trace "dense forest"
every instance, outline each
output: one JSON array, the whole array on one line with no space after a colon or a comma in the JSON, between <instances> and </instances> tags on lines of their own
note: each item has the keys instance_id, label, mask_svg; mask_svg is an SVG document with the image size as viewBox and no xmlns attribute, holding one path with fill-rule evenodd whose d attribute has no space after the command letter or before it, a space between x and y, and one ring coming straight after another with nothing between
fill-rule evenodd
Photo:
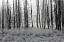
<instances>
[{"instance_id":1,"label":"dense forest","mask_svg":"<svg viewBox=\"0 0 64 42\"><path fill-rule=\"evenodd\" d=\"M53 29L62 30L62 21L63 9L64 3L63 5L63 0L11 0L13 1L7 0L2 0L0 8L0 27L2 30L3 32L4 29L8 29L15 28L13 29L17 28L21 29L19 28L31 28L35 27L36 28L49 29Z\"/></svg>"}]
</instances>

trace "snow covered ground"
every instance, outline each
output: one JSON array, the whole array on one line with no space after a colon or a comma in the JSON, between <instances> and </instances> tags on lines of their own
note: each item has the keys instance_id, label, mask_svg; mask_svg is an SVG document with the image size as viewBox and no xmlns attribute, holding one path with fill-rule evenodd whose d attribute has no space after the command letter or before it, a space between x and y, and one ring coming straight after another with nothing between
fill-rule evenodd
<instances>
[{"instance_id":1,"label":"snow covered ground","mask_svg":"<svg viewBox=\"0 0 64 42\"><path fill-rule=\"evenodd\" d=\"M4 29L4 33L3 36L0 28L0 42L64 42L64 35L61 31L48 29L35 28L30 28L26 29L22 28L22 30L21 28L19 32L19 29L9 29L11 30Z\"/></svg>"}]
</instances>

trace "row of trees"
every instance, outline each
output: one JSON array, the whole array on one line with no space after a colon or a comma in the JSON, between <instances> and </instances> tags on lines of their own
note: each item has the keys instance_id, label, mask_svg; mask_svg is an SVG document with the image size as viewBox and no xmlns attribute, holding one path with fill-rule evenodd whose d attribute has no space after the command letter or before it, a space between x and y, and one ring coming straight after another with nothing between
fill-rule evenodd
<instances>
[{"instance_id":1,"label":"row of trees","mask_svg":"<svg viewBox=\"0 0 64 42\"><path fill-rule=\"evenodd\" d=\"M33 21L33 12L32 11L33 11L33 8L32 7L33 7L33 5L32 2L31 2L32 0L30 0L30 5L28 0L25 0L23 1L23 5L21 5L21 1L20 0L13 0L13 11L11 11L11 5L10 5L9 0L7 0L5 5L5 0L2 0L2 31L5 27L9 29L11 29L13 24L13 28L19 28L20 29L21 26L23 28L24 27L24 28L34 27L34 24L33 23L35 22ZM58 29L58 30L61 30L62 26L61 26L62 25L62 5L63 5L63 0L42 0L42 3L41 0L36 0L36 8L37 9L36 12L37 12L35 20L36 19L36 26L37 26L37 28L49 29L50 28L50 29ZM23 12L23 10L22 10L22 6L24 6L24 14L22 13ZM28 9L28 4L30 7L29 8L30 8L30 10ZM29 21L31 20L31 23L29 25ZM40 4L43 4L40 6ZM24 20L24 23L23 23L23 20ZM29 18L31 19L29 20ZM30 14L29 13L30 12ZM25 15L23 16L23 15ZM31 16L29 17L29 16ZM24 17L24 19L23 18ZM31 24L31 26L30 25ZM5 6L6 5L6 6ZM35 7L34 7L35 8ZM34 13L35 14L35 13Z\"/></svg>"},{"instance_id":2,"label":"row of trees","mask_svg":"<svg viewBox=\"0 0 64 42\"><path fill-rule=\"evenodd\" d=\"M55 17L56 21L55 19L56 25L56 29L61 30L62 28L62 20L63 8L63 0L56 0L55 3L56 4L55 9L55 15L56 19Z\"/></svg>"}]
</instances>

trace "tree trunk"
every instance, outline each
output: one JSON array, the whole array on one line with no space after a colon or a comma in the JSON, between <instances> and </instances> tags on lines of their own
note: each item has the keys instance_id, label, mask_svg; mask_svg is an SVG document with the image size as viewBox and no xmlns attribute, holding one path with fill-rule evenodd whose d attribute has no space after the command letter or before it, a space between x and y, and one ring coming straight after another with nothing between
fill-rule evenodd
<instances>
[{"instance_id":1,"label":"tree trunk","mask_svg":"<svg viewBox=\"0 0 64 42\"><path fill-rule=\"evenodd\" d=\"M4 0L2 0L2 34L4 33L3 29L4 31L4 13L5 15L4 10Z\"/></svg>"},{"instance_id":2,"label":"tree trunk","mask_svg":"<svg viewBox=\"0 0 64 42\"><path fill-rule=\"evenodd\" d=\"M28 28L28 15L27 4L27 0L25 0L24 7L24 17L25 23L25 27Z\"/></svg>"},{"instance_id":3,"label":"tree trunk","mask_svg":"<svg viewBox=\"0 0 64 42\"><path fill-rule=\"evenodd\" d=\"M14 1L14 0L13 1L13 9L14 21L13 19L14 23L14 29L15 27L15 12L14 7L15 9L14 4L15 6Z\"/></svg>"}]
</instances>

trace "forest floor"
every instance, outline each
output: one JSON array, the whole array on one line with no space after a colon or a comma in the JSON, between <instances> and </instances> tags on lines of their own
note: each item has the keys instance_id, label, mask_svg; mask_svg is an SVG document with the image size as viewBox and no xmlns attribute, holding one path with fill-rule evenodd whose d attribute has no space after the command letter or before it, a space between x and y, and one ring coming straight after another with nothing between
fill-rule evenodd
<instances>
[{"instance_id":1,"label":"forest floor","mask_svg":"<svg viewBox=\"0 0 64 42\"><path fill-rule=\"evenodd\" d=\"M11 30L4 29L4 34L2 34L2 30L0 28L0 42L64 42L64 35L61 31L48 29L35 28L30 28L26 29L22 28L22 30L21 28L19 32L19 29L9 29Z\"/></svg>"}]
</instances>

